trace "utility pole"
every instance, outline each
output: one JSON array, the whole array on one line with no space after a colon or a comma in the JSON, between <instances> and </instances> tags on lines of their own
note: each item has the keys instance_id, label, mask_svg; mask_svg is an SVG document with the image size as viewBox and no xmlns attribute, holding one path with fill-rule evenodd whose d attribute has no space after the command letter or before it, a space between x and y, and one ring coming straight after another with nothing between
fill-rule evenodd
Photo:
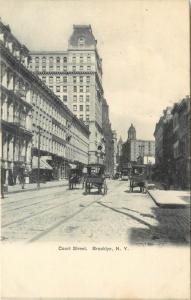
<instances>
[{"instance_id":1,"label":"utility pole","mask_svg":"<svg viewBox=\"0 0 191 300\"><path fill-rule=\"evenodd\" d=\"M41 129L39 125L38 127L38 162L37 177L37 189L40 189L40 133Z\"/></svg>"}]
</instances>

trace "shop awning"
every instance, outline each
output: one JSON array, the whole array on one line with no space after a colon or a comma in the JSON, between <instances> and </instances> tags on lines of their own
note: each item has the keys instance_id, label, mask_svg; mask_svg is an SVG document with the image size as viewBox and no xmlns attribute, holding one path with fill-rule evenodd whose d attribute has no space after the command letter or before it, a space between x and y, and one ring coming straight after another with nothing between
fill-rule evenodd
<instances>
[{"instance_id":1,"label":"shop awning","mask_svg":"<svg viewBox=\"0 0 191 300\"><path fill-rule=\"evenodd\" d=\"M40 169L46 170L50 170L54 169L46 162L46 160L40 157ZM38 157L34 156L33 155L32 164L32 169L38 169Z\"/></svg>"},{"instance_id":2,"label":"shop awning","mask_svg":"<svg viewBox=\"0 0 191 300\"><path fill-rule=\"evenodd\" d=\"M77 167L77 165L75 164L69 163L69 167L72 169L76 169Z\"/></svg>"}]
</instances>

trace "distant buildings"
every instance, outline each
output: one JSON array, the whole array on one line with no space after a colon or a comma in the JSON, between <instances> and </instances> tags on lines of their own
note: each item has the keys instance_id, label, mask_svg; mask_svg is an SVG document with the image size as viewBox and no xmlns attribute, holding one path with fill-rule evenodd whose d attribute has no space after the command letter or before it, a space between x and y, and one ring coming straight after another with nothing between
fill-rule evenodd
<instances>
[{"instance_id":1,"label":"distant buildings","mask_svg":"<svg viewBox=\"0 0 191 300\"><path fill-rule=\"evenodd\" d=\"M113 154L113 161L114 167L113 174L115 175L117 171L117 164L118 166L117 157L118 150L117 141L117 135L116 131L113 130L113 151L114 149Z\"/></svg>"},{"instance_id":2,"label":"distant buildings","mask_svg":"<svg viewBox=\"0 0 191 300\"><path fill-rule=\"evenodd\" d=\"M128 131L128 138L126 142L122 144L122 150L121 163L132 162L132 163L136 163L137 162L140 157L142 161L142 164L145 160L147 164L148 163L151 162L149 157L155 157L155 143L154 141L142 140L136 138L136 130L132 123ZM120 143L119 146L120 148Z\"/></svg>"},{"instance_id":3,"label":"distant buildings","mask_svg":"<svg viewBox=\"0 0 191 300\"><path fill-rule=\"evenodd\" d=\"M60 52L56 51L39 51L31 52L32 59L30 67L31 71L35 72L44 82L67 106L73 113L89 127L90 132L89 155L89 162L92 163L105 161L105 141L106 139L103 132L103 111L107 105L104 95L102 83L102 60L98 53L97 46L97 42L92 32L92 29L90 25L73 25L73 33L69 39L67 51Z\"/></svg>"},{"instance_id":4,"label":"distant buildings","mask_svg":"<svg viewBox=\"0 0 191 300\"><path fill-rule=\"evenodd\" d=\"M86 125L75 116L64 104L38 77L28 70L28 66L30 58L28 49L17 40L11 32L9 26L5 26L0 20L0 43L1 65L1 77L0 81L1 97L1 126L2 132L1 163L1 172L3 184L15 184L23 180L23 176L32 178L38 168L37 161L37 155L40 154L40 175L46 177L46 179L58 179L64 177L67 173L67 169L71 163L82 164L88 164L89 138L89 131Z\"/></svg>"},{"instance_id":5,"label":"distant buildings","mask_svg":"<svg viewBox=\"0 0 191 300\"><path fill-rule=\"evenodd\" d=\"M160 181L166 184L168 187L173 186L176 188L180 188L182 189L189 188L190 184L190 97L188 96L179 102L175 103L173 107L169 107L164 111L162 116L159 121L156 125L154 134L155 138L156 150L156 158L155 177Z\"/></svg>"}]
</instances>

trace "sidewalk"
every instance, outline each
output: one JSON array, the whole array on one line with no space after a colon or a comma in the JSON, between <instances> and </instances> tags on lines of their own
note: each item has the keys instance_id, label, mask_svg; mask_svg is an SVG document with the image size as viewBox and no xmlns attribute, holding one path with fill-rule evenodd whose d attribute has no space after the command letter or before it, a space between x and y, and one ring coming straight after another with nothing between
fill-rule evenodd
<instances>
[{"instance_id":1,"label":"sidewalk","mask_svg":"<svg viewBox=\"0 0 191 300\"><path fill-rule=\"evenodd\" d=\"M31 183L29 184L25 184L24 190L23 188L22 190L21 184L19 184L12 186L8 186L8 192L4 194L10 194L14 193L25 192L30 191L37 190L37 183ZM40 189L45 189L57 187L66 186L68 185L68 180L66 179L63 179L55 181L51 181L44 183L40 183Z\"/></svg>"},{"instance_id":2,"label":"sidewalk","mask_svg":"<svg viewBox=\"0 0 191 300\"><path fill-rule=\"evenodd\" d=\"M161 207L168 208L189 207L188 206L190 205L190 192L188 191L184 191L166 190L148 190L148 193L157 205Z\"/></svg>"}]
</instances>

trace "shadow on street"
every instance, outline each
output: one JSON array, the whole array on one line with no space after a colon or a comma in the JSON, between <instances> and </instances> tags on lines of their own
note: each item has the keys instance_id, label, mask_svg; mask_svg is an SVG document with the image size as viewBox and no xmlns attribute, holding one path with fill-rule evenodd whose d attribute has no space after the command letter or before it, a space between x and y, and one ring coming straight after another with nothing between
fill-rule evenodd
<instances>
[{"instance_id":1,"label":"shadow on street","mask_svg":"<svg viewBox=\"0 0 191 300\"><path fill-rule=\"evenodd\" d=\"M177 245L182 246L189 245L190 229L190 224L189 208L168 209L157 207L152 208L152 214L143 214L138 211L122 207L122 209L125 209L130 212L135 212L139 214L141 218L138 217L131 214L109 206L98 201L97 203L117 213L122 214L136 221L142 225L146 226L146 228L141 227L129 228L127 234L128 242L133 245ZM149 223L143 219L145 217L150 218L156 220L158 225L154 226Z\"/></svg>"},{"instance_id":2,"label":"shadow on street","mask_svg":"<svg viewBox=\"0 0 191 300\"><path fill-rule=\"evenodd\" d=\"M128 237L130 243L136 245L144 245L142 244L151 245L165 245L163 244L170 245L189 246L190 240L190 221L189 210L188 208L180 209L168 209L157 207L151 209L152 210L154 217L159 224L156 226L151 226L147 228L131 228Z\"/></svg>"}]
</instances>

